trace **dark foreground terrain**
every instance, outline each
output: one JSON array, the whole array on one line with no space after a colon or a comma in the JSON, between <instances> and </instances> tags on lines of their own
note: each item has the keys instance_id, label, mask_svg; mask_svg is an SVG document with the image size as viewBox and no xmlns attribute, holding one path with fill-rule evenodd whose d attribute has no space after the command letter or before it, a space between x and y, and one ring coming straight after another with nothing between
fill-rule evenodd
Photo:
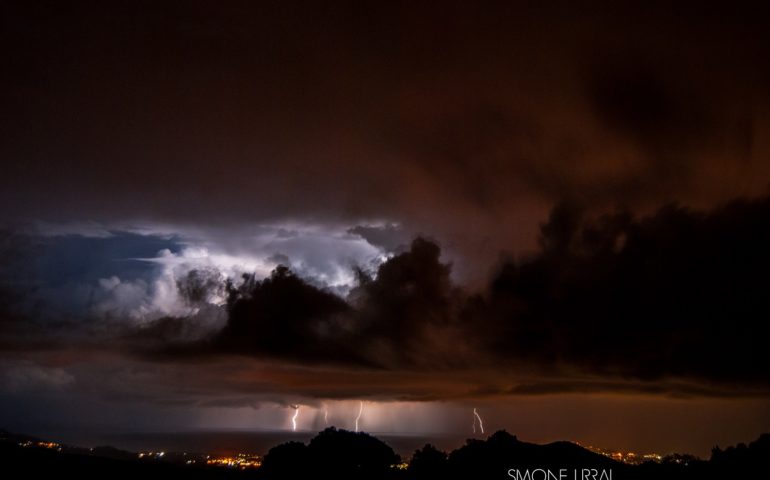
<instances>
[{"instance_id":1,"label":"dark foreground terrain","mask_svg":"<svg viewBox=\"0 0 770 480\"><path fill-rule=\"evenodd\" d=\"M557 442L545 445L526 443L503 431L493 434L486 440L468 440L465 445L447 454L428 445L416 451L407 464L385 443L371 435L330 428L321 432L307 443L289 442L273 447L264 458L260 468L245 468L208 465L204 456L173 454L149 457L108 447L80 448L50 443L40 439L0 431L0 460L6 472L17 472L15 477L44 478L121 479L160 478L211 479L290 479L311 477L353 479L498 479L540 480L709 479L765 478L770 461L770 433L747 445L743 444L723 450L715 448L709 461L681 455L669 456L662 461L632 465L621 463L568 442ZM192 462L192 458L204 460Z\"/></svg>"}]
</instances>

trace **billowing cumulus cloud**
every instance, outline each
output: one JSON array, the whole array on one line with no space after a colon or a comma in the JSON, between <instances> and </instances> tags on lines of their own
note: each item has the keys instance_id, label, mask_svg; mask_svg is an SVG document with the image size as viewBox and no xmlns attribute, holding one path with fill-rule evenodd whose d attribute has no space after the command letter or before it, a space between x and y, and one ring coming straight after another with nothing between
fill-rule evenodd
<instances>
[{"instance_id":1,"label":"billowing cumulus cloud","mask_svg":"<svg viewBox=\"0 0 770 480\"><path fill-rule=\"evenodd\" d=\"M237 235L215 230L205 232L188 228L169 235L167 227L152 225L148 227L131 227L127 230L111 230L101 226L103 234L92 235L92 227L82 228L78 225L58 224L19 233L4 230L1 254L5 260L0 271L3 290L21 289L33 308L38 302L48 309L44 316L77 316L89 309L103 316L114 312L116 316L150 317L156 314L182 314L191 303L223 303L224 291L208 292L211 298L191 298L204 293L192 291L205 286L192 283L221 283L227 278L237 278L246 273L263 278L278 264L285 264L317 285L345 291L354 282L352 267L370 269L385 258L382 251L359 236L348 234L345 230L312 226L299 226L289 231L283 226L259 226Z\"/></svg>"}]
</instances>

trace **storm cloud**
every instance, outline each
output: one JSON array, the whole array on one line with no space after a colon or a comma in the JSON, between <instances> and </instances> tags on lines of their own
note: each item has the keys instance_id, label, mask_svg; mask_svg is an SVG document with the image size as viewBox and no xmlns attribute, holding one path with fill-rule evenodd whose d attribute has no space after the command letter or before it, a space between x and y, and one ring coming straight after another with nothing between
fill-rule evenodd
<instances>
[{"instance_id":1,"label":"storm cloud","mask_svg":"<svg viewBox=\"0 0 770 480\"><path fill-rule=\"evenodd\" d=\"M471 292L451 282L451 265L441 262L439 245L423 238L414 239L409 249L386 260L371 274L359 270L358 282L345 299L313 285L281 265L262 281L248 276L237 286L229 285L226 326L210 339L168 351L186 355L243 355L317 364L388 371L445 372L463 368L498 369L488 394L545 392L606 389L725 396L759 393L770 388L769 366L763 353L768 331L767 271L770 266L770 199L738 200L710 211L697 211L670 204L639 218L626 211L591 217L574 205L560 204L541 227L540 252L524 260L503 262L483 292ZM504 387L524 374L543 376L545 383L529 380L516 387Z\"/></svg>"}]
</instances>

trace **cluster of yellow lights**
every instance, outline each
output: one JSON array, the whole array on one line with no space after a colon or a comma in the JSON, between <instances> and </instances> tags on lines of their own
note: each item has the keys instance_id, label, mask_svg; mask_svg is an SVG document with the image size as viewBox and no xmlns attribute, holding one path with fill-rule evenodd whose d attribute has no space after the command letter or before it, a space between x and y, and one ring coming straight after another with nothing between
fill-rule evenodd
<instances>
[{"instance_id":1,"label":"cluster of yellow lights","mask_svg":"<svg viewBox=\"0 0 770 480\"><path fill-rule=\"evenodd\" d=\"M244 454L239 454L234 457L224 456L226 457L209 457L206 462L208 465L212 465L230 467L234 467L242 469L253 468L257 468L261 466L261 459L257 456L252 456Z\"/></svg>"},{"instance_id":2,"label":"cluster of yellow lights","mask_svg":"<svg viewBox=\"0 0 770 480\"><path fill-rule=\"evenodd\" d=\"M31 447L33 446L42 448L55 449L61 451L61 447L59 443L49 442L38 441L38 442L27 441L18 443L19 446L26 447Z\"/></svg>"},{"instance_id":3,"label":"cluster of yellow lights","mask_svg":"<svg viewBox=\"0 0 770 480\"><path fill-rule=\"evenodd\" d=\"M639 464L648 461L659 462L662 460L662 456L656 453L642 454L642 455L632 452L625 452L613 451L591 446L586 446L580 445L577 441L576 444L581 446L594 453L600 454L618 461L629 464Z\"/></svg>"}]
</instances>

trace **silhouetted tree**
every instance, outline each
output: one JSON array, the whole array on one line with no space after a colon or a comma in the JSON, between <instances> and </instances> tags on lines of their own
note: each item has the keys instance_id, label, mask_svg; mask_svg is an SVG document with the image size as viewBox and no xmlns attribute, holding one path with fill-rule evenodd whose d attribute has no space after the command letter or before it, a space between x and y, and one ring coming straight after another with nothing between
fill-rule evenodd
<instances>
[{"instance_id":1,"label":"silhouetted tree","mask_svg":"<svg viewBox=\"0 0 770 480\"><path fill-rule=\"evenodd\" d=\"M447 468L447 454L430 444L427 444L421 448L415 451L408 468L409 477L415 479L423 479L442 478L446 476Z\"/></svg>"},{"instance_id":2,"label":"silhouetted tree","mask_svg":"<svg viewBox=\"0 0 770 480\"><path fill-rule=\"evenodd\" d=\"M288 442L269 449L268 454L264 458L260 473L264 474L267 478L284 479L299 478L307 475L312 474L309 449L306 445L300 442Z\"/></svg>"},{"instance_id":3,"label":"silhouetted tree","mask_svg":"<svg viewBox=\"0 0 770 480\"><path fill-rule=\"evenodd\" d=\"M712 451L712 456L710 462L710 470L714 477L721 476L721 478L736 478L749 477L754 475L758 472L766 472L770 466L770 434L762 434L757 440L747 445L743 443L722 450L716 447Z\"/></svg>"},{"instance_id":4,"label":"silhouetted tree","mask_svg":"<svg viewBox=\"0 0 770 480\"><path fill-rule=\"evenodd\" d=\"M355 432L329 427L321 432L311 440L308 447L312 460L315 472L329 475L335 478L388 478L393 476L392 466L400 462L400 457L385 443L374 437L362 432Z\"/></svg>"}]
</instances>

